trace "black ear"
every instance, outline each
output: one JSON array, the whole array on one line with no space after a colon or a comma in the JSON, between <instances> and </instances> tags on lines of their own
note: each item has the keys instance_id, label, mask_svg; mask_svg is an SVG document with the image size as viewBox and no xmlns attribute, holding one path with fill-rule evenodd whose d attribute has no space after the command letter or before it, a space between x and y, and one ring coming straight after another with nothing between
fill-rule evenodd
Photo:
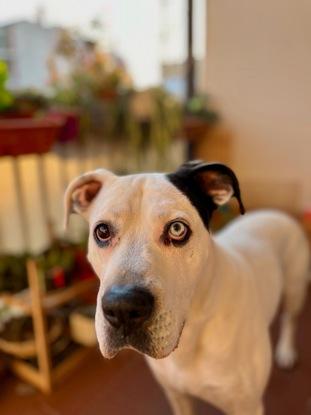
<instances>
[{"instance_id":1,"label":"black ear","mask_svg":"<svg viewBox=\"0 0 311 415\"><path fill-rule=\"evenodd\" d=\"M207 163L195 160L184 164L176 171L167 175L168 180L178 188L183 193L188 197L191 202L197 209L205 225L208 227L213 212L217 207L226 203L234 196L237 200L239 205L240 213L244 215L245 211L241 197L238 179L232 170L224 164L218 163Z\"/></svg>"}]
</instances>

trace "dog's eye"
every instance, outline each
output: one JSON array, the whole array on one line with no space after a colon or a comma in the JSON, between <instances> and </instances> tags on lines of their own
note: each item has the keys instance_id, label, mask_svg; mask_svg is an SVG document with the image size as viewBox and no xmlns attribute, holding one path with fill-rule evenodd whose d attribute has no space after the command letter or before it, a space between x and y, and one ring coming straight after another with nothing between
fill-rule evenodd
<instances>
[{"instance_id":1,"label":"dog's eye","mask_svg":"<svg viewBox=\"0 0 311 415\"><path fill-rule=\"evenodd\" d=\"M187 236L189 232L189 228L187 225L180 221L175 221L170 224L168 230L168 235L171 240L178 241L183 241Z\"/></svg>"},{"instance_id":2,"label":"dog's eye","mask_svg":"<svg viewBox=\"0 0 311 415\"><path fill-rule=\"evenodd\" d=\"M110 240L112 236L111 233L109 226L110 225L108 225L104 223L100 223L102 224L98 224L94 230L94 237L96 241L99 245L106 245Z\"/></svg>"}]
</instances>

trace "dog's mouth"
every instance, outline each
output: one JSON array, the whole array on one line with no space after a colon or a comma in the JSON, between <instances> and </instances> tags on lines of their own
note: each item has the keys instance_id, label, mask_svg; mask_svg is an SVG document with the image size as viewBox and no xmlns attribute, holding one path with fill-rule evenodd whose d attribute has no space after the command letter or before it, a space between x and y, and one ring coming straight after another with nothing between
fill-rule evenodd
<instances>
[{"instance_id":1,"label":"dog's mouth","mask_svg":"<svg viewBox=\"0 0 311 415\"><path fill-rule=\"evenodd\" d=\"M110 327L107 330L106 335L108 340L108 344L106 344L105 350L101 347L102 354L108 358L114 358L122 349L131 349L155 359L161 359L166 357L169 355L178 347L184 325L184 321L176 335L175 330L163 330L162 326L158 327L158 325L154 324L148 327L139 329L130 333L129 333L121 328L117 330Z\"/></svg>"},{"instance_id":2,"label":"dog's mouth","mask_svg":"<svg viewBox=\"0 0 311 415\"><path fill-rule=\"evenodd\" d=\"M162 356L159 356L162 348L152 337L148 331L141 329L131 333L125 333L122 329L118 330L112 329L109 328L107 334L109 340L108 345L108 349L109 357L113 357L118 354L118 352L124 349L133 349L140 353L147 355L151 357L155 357L159 358Z\"/></svg>"}]
</instances>

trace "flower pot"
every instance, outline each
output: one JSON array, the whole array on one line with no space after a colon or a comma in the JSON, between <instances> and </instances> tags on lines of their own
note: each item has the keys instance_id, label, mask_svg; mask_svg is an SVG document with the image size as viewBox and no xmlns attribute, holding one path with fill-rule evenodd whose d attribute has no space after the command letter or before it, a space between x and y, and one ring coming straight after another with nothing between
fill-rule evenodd
<instances>
[{"instance_id":1,"label":"flower pot","mask_svg":"<svg viewBox=\"0 0 311 415\"><path fill-rule=\"evenodd\" d=\"M13 110L11 111L1 112L0 115L0 120L5 119L26 119L33 118L35 114L34 112L26 112L21 113L18 111L13 111Z\"/></svg>"},{"instance_id":2,"label":"flower pot","mask_svg":"<svg viewBox=\"0 0 311 415\"><path fill-rule=\"evenodd\" d=\"M183 122L182 130L182 134L181 137L191 142L195 142L204 139L210 127L210 123L205 120L195 116L186 116Z\"/></svg>"},{"instance_id":3,"label":"flower pot","mask_svg":"<svg viewBox=\"0 0 311 415\"><path fill-rule=\"evenodd\" d=\"M112 101L116 99L118 95L118 93L116 89L114 88L103 88L105 89L101 89L98 93L99 98L104 101Z\"/></svg>"},{"instance_id":4,"label":"flower pot","mask_svg":"<svg viewBox=\"0 0 311 415\"><path fill-rule=\"evenodd\" d=\"M65 143L70 142L76 140L79 136L81 115L79 111L80 110L56 108L49 111L48 114L49 119L64 122L59 135L57 141L61 143Z\"/></svg>"},{"instance_id":5,"label":"flower pot","mask_svg":"<svg viewBox=\"0 0 311 415\"><path fill-rule=\"evenodd\" d=\"M0 119L0 156L16 156L28 154L42 154L48 152L59 135L65 121L58 119L49 119L47 116L42 118L16 119Z\"/></svg>"}]
</instances>

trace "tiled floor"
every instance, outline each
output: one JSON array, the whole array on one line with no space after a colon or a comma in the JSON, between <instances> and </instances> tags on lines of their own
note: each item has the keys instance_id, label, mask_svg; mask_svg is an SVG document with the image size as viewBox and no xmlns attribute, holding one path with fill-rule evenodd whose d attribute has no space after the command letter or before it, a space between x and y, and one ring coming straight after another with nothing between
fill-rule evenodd
<instances>
[{"instance_id":1,"label":"tiled floor","mask_svg":"<svg viewBox=\"0 0 311 415\"><path fill-rule=\"evenodd\" d=\"M134 352L124 352L117 358L111 361L106 361L100 357L98 353L94 352L87 361L56 389L51 396L45 397L39 393L23 394L17 393L20 389L15 380L11 379L0 385L0 415L169 415L170 411L161 390L152 377L142 357ZM266 396L267 415L311 415L311 293L309 293L308 302L300 321L298 339L300 354L300 364L293 372L286 372L274 369ZM197 415L215 415L220 413L199 402Z\"/></svg>"}]
</instances>

